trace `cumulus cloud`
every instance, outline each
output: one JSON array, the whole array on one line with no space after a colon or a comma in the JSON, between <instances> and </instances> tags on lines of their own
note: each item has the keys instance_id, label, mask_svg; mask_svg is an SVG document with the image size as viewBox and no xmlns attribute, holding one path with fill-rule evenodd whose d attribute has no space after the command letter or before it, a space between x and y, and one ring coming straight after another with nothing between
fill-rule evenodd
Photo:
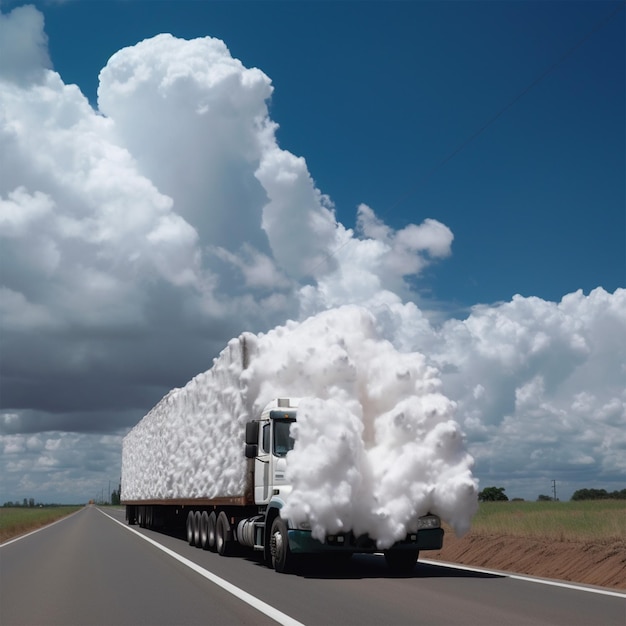
<instances>
[{"instance_id":1,"label":"cumulus cloud","mask_svg":"<svg viewBox=\"0 0 626 626\"><path fill-rule=\"evenodd\" d=\"M601 483L618 482L626 470L626 439L624 435L626 420L626 392L623 384L626 367L626 290L619 289L611 295L599 287L586 296L580 291L567 295L558 303L517 296L510 302L491 307L477 306L466 320L448 320L438 333L438 346L432 351L433 359L443 371L446 387L459 404L459 417L470 440L474 440L473 450L480 456L485 472L495 479L515 467L519 477L528 480L532 476L544 476L546 485L556 474L573 487L587 481Z\"/></svg>"},{"instance_id":2,"label":"cumulus cloud","mask_svg":"<svg viewBox=\"0 0 626 626\"><path fill-rule=\"evenodd\" d=\"M3 268L0 278L1 420L2 443L12 452L34 435L66 441L74 435L81 446L101 445L100 438L124 433L169 389L204 371L230 338L246 330L258 332L344 304L359 304L375 312L379 332L402 351L421 351L440 371L447 395L459 404L458 414L481 473L495 477L504 457L526 472L548 470L590 471L609 480L623 470L624 393L617 380L624 375L624 292L570 293L559 304L518 296L509 303L474 308L468 318L434 325L417 305L414 279L425 267L451 255L453 234L447 226L429 216L395 231L365 203L356 209L354 230L338 221L332 201L317 187L304 159L280 147L267 105L274 89L268 75L233 58L224 42L208 37L187 41L163 34L116 52L101 72L96 111L76 86L67 84L51 67L42 15L31 6L0 15L0 241ZM3 467L12 490L40 464L64 457L50 446Z\"/></svg>"},{"instance_id":3,"label":"cumulus cloud","mask_svg":"<svg viewBox=\"0 0 626 626\"><path fill-rule=\"evenodd\" d=\"M44 70L51 67L47 46L47 37L43 29L43 15L32 6L23 6L15 9L7 15L0 14L0 74L4 79L19 83L25 83L42 75Z\"/></svg>"}]
</instances>

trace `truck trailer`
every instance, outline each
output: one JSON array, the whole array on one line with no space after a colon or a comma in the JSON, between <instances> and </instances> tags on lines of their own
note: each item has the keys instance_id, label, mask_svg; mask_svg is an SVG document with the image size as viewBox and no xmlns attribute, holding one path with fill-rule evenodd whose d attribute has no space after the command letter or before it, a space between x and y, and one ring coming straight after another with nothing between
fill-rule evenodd
<instances>
[{"instance_id":1,"label":"truck trailer","mask_svg":"<svg viewBox=\"0 0 626 626\"><path fill-rule=\"evenodd\" d=\"M258 552L265 562L279 572L291 572L310 555L326 555L344 560L356 553L384 553L387 564L395 573L411 572L421 550L436 550L442 547L444 534L439 516L432 514L420 516L412 526L416 529L385 550L378 549L375 537L364 535L357 536L351 531L328 534L322 539L314 538L310 525L305 520L296 523L280 514L292 489L287 478L287 456L295 445L289 429L297 419L299 399L283 397L271 400L256 418L247 421L242 429L238 455L242 477L236 489L226 487L220 493L206 486L200 488L192 482L173 488L170 474L177 472L173 466L177 454L164 454L158 448L170 444L171 437L163 431L158 415L148 415L143 420L151 420L151 444L140 454L132 438L142 437L141 423L124 439L122 477L122 502L125 506L127 523L145 528L181 530L190 545L225 556L231 554L240 547ZM150 475L160 475L161 489L132 492L132 472L137 473L144 482L150 483ZM239 344L231 344L229 359L246 357L245 340L240 340ZM171 448L179 451L184 448L185 434ZM226 472L234 469L227 464Z\"/></svg>"}]
</instances>

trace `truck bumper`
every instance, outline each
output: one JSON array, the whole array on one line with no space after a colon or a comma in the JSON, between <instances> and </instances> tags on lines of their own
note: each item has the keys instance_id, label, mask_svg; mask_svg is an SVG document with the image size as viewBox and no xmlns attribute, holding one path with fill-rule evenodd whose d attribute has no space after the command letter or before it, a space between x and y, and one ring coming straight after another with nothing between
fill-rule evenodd
<instances>
[{"instance_id":1,"label":"truck bumper","mask_svg":"<svg viewBox=\"0 0 626 626\"><path fill-rule=\"evenodd\" d=\"M374 553L383 551L376 547L375 541L366 536L356 537L351 533L327 536L326 541L322 543L312 537L311 531L295 530L288 530L289 545L292 552L297 554L343 552L356 553ZM411 533L405 540L398 542L392 546L392 550L437 550L442 548L444 532L442 528L423 529L415 533Z\"/></svg>"}]
</instances>

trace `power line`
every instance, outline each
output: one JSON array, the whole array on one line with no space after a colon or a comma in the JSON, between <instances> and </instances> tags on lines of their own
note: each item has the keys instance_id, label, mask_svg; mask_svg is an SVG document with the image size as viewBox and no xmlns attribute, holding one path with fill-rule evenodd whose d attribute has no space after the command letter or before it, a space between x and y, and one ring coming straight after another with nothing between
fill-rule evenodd
<instances>
[{"instance_id":1,"label":"power line","mask_svg":"<svg viewBox=\"0 0 626 626\"><path fill-rule=\"evenodd\" d=\"M579 40L566 51L553 63L496 113L425 174L392 204L378 215L384 216L412 195L429 179L440 169L457 155L519 101L529 92L540 83L595 34L607 25L626 5L626 1L623 1L610 13L596 24ZM329 252L325 257L312 268L311 272L313 272L324 263L334 257L344 248L352 242L352 237L333 251Z\"/></svg>"},{"instance_id":2,"label":"power line","mask_svg":"<svg viewBox=\"0 0 626 626\"><path fill-rule=\"evenodd\" d=\"M530 83L517 95L505 105L472 134L428 172L422 178L418 183L414 185L392 205L386 210L387 212L394 208L408 197L414 193L417 188L443 166L458 154L470 143L479 136L499 118L549 75L579 48L597 32L603 28L618 12L624 8L624 3L620 3L620 5L606 17L600 21L582 38L564 53L550 66Z\"/></svg>"}]
</instances>

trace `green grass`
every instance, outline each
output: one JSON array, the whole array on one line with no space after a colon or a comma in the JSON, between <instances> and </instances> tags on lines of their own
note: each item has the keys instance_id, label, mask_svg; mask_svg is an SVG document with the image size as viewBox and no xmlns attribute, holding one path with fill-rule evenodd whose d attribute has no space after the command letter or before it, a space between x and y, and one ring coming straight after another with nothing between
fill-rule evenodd
<instances>
[{"instance_id":1,"label":"green grass","mask_svg":"<svg viewBox=\"0 0 626 626\"><path fill-rule=\"evenodd\" d=\"M52 506L50 507L34 508L18 507L14 508L10 507L4 507L0 508L0 544L12 538L26 533L51 523L76 511L82 508L82 506Z\"/></svg>"},{"instance_id":2,"label":"green grass","mask_svg":"<svg viewBox=\"0 0 626 626\"><path fill-rule=\"evenodd\" d=\"M482 502L472 524L472 533L477 534L498 534L537 539L565 541L586 541L601 542L626 541L626 500L593 500L591 501L545 502Z\"/></svg>"}]
</instances>

